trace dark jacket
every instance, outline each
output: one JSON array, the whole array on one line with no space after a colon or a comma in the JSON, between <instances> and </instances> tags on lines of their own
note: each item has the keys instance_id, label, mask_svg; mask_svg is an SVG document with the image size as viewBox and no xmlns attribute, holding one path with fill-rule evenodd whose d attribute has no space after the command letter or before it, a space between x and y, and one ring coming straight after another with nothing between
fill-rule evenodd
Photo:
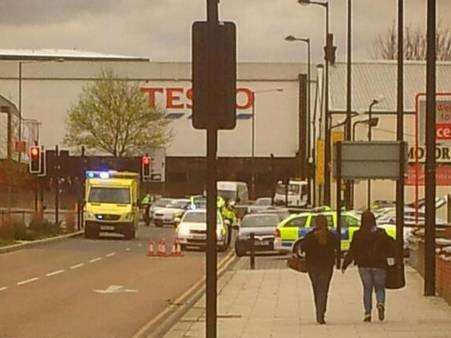
<instances>
[{"instance_id":1,"label":"dark jacket","mask_svg":"<svg viewBox=\"0 0 451 338\"><path fill-rule=\"evenodd\" d=\"M335 262L335 254L340 242L336 235L329 231L327 241L325 245L320 244L315 234L315 229L307 234L301 242L300 247L301 251L306 253L306 264L308 269L312 267L326 267L328 268L333 266Z\"/></svg>"},{"instance_id":2,"label":"dark jacket","mask_svg":"<svg viewBox=\"0 0 451 338\"><path fill-rule=\"evenodd\" d=\"M387 268L387 257L393 257L395 248L394 241L384 230L379 228L375 231L371 232L359 230L354 233L353 238L351 242L350 249L344 259L343 268L346 269L353 261L358 267L373 268Z\"/></svg>"}]
</instances>

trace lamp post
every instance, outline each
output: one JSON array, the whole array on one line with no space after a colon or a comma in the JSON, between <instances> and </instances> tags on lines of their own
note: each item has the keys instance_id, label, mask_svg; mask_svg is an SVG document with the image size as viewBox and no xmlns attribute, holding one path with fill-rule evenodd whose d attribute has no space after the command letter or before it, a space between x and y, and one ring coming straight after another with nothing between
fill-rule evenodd
<instances>
[{"instance_id":1,"label":"lamp post","mask_svg":"<svg viewBox=\"0 0 451 338\"><path fill-rule=\"evenodd\" d=\"M372 124L370 123L372 120L372 110L375 105L379 104L381 100L375 99L373 99L373 100L369 106L368 115L368 122L369 120L368 127L368 141L371 142L372 140ZM367 206L368 210L370 210L371 200L371 179L368 179L367 184Z\"/></svg>"},{"instance_id":2,"label":"lamp post","mask_svg":"<svg viewBox=\"0 0 451 338\"><path fill-rule=\"evenodd\" d=\"M251 139L251 162L252 160L251 167L251 197L254 201L255 199L255 144L255 123L256 101L256 94L276 92L283 92L283 88L275 88L277 89L273 89L254 91L252 93L252 116Z\"/></svg>"},{"instance_id":3,"label":"lamp post","mask_svg":"<svg viewBox=\"0 0 451 338\"><path fill-rule=\"evenodd\" d=\"M18 104L19 122L19 126L18 135L19 141L22 141L22 122L23 118L22 113L22 72L23 64L37 63L56 62L64 62L64 58L58 57L46 59L41 60L27 61L20 60L18 63ZM18 161L20 164L21 160L21 152L19 152L18 157Z\"/></svg>"},{"instance_id":4,"label":"lamp post","mask_svg":"<svg viewBox=\"0 0 451 338\"><path fill-rule=\"evenodd\" d=\"M285 38L285 41L294 42L298 41L301 42L306 43L307 47L307 63L308 67L307 74L307 95L308 99L307 106L307 153L308 163L310 163L310 158L312 157L311 144L311 49L310 38L298 38L292 35L290 35ZM309 197L311 193L309 190ZM311 182L309 178L309 183ZM315 186L314 184L313 182L313 186Z\"/></svg>"},{"instance_id":5,"label":"lamp post","mask_svg":"<svg viewBox=\"0 0 451 338\"><path fill-rule=\"evenodd\" d=\"M329 127L330 123L329 108L329 61L327 57L325 59L325 147L324 184L324 204L330 205L331 201L331 182L330 173L331 151L331 140ZM326 31L325 40L326 47L327 43L329 34L329 4L327 1L325 2L306 0L298 0L298 3L302 5L317 5L322 7L326 9L325 27Z\"/></svg>"}]
</instances>

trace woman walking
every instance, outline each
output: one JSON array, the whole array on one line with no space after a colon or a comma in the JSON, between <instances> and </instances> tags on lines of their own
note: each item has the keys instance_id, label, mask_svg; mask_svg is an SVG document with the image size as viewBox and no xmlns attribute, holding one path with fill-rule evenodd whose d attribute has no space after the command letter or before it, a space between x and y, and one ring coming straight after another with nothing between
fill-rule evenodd
<instances>
[{"instance_id":1,"label":"woman walking","mask_svg":"<svg viewBox=\"0 0 451 338\"><path fill-rule=\"evenodd\" d=\"M312 285L316 310L316 319L319 324L325 324L325 317L327 306L328 291L332 276L335 259L335 254L340 242L337 236L328 229L326 216L318 215L315 219L315 228L304 237L300 243L300 250L306 254L306 263L307 271L311 281Z\"/></svg>"},{"instance_id":2,"label":"woman walking","mask_svg":"<svg viewBox=\"0 0 451 338\"><path fill-rule=\"evenodd\" d=\"M376 297L378 316L379 320L383 321L385 317L385 286L387 263L387 258L393 256L394 244L394 240L386 234L385 230L377 228L374 214L370 211L365 211L361 217L361 225L360 229L354 233L349 252L346 256L343 264L342 271L344 273L347 267L353 262L357 265L363 288L364 322L371 322L372 306L373 306L372 295L374 289Z\"/></svg>"}]
</instances>

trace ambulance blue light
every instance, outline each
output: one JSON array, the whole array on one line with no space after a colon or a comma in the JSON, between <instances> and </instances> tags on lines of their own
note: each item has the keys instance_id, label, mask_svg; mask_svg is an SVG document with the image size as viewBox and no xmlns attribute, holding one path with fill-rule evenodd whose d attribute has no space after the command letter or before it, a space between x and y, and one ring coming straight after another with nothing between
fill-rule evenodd
<instances>
[{"instance_id":1,"label":"ambulance blue light","mask_svg":"<svg viewBox=\"0 0 451 338\"><path fill-rule=\"evenodd\" d=\"M88 178L94 178L95 177L95 173L93 172L87 172L86 174Z\"/></svg>"}]
</instances>

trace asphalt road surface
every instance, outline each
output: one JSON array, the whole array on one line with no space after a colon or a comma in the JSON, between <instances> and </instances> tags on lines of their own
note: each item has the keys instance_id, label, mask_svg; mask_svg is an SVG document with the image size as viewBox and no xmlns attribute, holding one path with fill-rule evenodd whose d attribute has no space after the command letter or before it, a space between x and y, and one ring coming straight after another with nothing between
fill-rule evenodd
<instances>
[{"instance_id":1,"label":"asphalt road surface","mask_svg":"<svg viewBox=\"0 0 451 338\"><path fill-rule=\"evenodd\" d=\"M205 268L204 252L199 250L187 251L183 257L158 258L146 256L148 239L158 240L163 238L170 244L174 236L174 231L171 227L159 228L141 226L136 240L130 241L111 237L95 240L76 238L52 244L0 255L0 338L84 337L116 337L120 338L131 337L142 327L204 276ZM228 252L218 253L218 261L225 257Z\"/></svg>"}]
</instances>

